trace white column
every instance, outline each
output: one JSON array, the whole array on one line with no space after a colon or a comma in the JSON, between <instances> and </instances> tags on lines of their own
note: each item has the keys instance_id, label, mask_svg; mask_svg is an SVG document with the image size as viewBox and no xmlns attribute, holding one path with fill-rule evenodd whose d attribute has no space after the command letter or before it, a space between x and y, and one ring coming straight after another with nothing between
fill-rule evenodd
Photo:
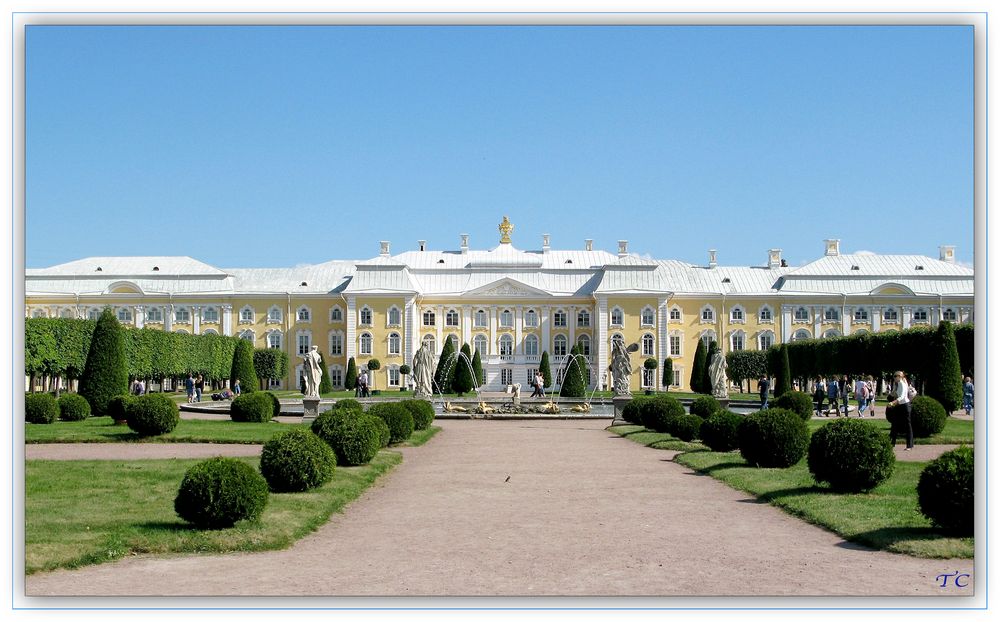
<instances>
[{"instance_id":1,"label":"white column","mask_svg":"<svg viewBox=\"0 0 1000 622\"><path fill-rule=\"evenodd\" d=\"M870 309L870 315L872 332L878 332L880 329L881 320L882 308L877 306L871 306Z\"/></svg>"},{"instance_id":2,"label":"white column","mask_svg":"<svg viewBox=\"0 0 1000 622\"><path fill-rule=\"evenodd\" d=\"M490 354L497 354L499 353L497 341L497 310L496 306L491 306L489 309L489 318L490 340L488 350Z\"/></svg>"},{"instance_id":3,"label":"white column","mask_svg":"<svg viewBox=\"0 0 1000 622\"><path fill-rule=\"evenodd\" d=\"M821 337L822 322L824 315L824 307L813 307L813 316L814 326L813 337L817 338Z\"/></svg>"},{"instance_id":4,"label":"white column","mask_svg":"<svg viewBox=\"0 0 1000 622\"><path fill-rule=\"evenodd\" d=\"M519 356L524 354L522 339L523 305L517 305L514 310L514 354Z\"/></svg>"},{"instance_id":5,"label":"white column","mask_svg":"<svg viewBox=\"0 0 1000 622\"><path fill-rule=\"evenodd\" d=\"M541 345L541 350L539 354L541 355L541 351L548 351L552 357L550 335L550 307L546 305L541 307L541 317L540 315L542 332Z\"/></svg>"},{"instance_id":6,"label":"white column","mask_svg":"<svg viewBox=\"0 0 1000 622\"><path fill-rule=\"evenodd\" d=\"M593 345L596 350L597 369L596 372L597 383L600 384L603 375L606 374L609 365L608 350L609 346L608 341L608 326L609 322L608 313L608 301L606 297L602 296L597 299L596 314L596 333ZM603 386L599 387L603 391Z\"/></svg>"},{"instance_id":7,"label":"white column","mask_svg":"<svg viewBox=\"0 0 1000 622\"><path fill-rule=\"evenodd\" d=\"M404 304L405 346L405 361L412 367L412 360L420 346L420 340L418 314L416 308L415 297L407 297Z\"/></svg>"},{"instance_id":8,"label":"white column","mask_svg":"<svg viewBox=\"0 0 1000 622\"><path fill-rule=\"evenodd\" d=\"M659 365L661 366L669 351L667 338L668 316L667 297L659 297L657 309L657 341L655 348ZM658 367L659 373L662 376L662 367ZM659 386L658 377L657 380L657 386Z\"/></svg>"},{"instance_id":9,"label":"white column","mask_svg":"<svg viewBox=\"0 0 1000 622\"><path fill-rule=\"evenodd\" d=\"M232 323L232 304L226 304L221 306L223 311L222 320L223 335L228 336L232 336L233 332Z\"/></svg>"},{"instance_id":10,"label":"white column","mask_svg":"<svg viewBox=\"0 0 1000 622\"><path fill-rule=\"evenodd\" d=\"M349 359L356 356L357 348L356 340L357 336L357 316L356 297L352 295L347 297L347 303L346 320L347 326L345 339L346 357Z\"/></svg>"},{"instance_id":11,"label":"white column","mask_svg":"<svg viewBox=\"0 0 1000 622\"><path fill-rule=\"evenodd\" d=\"M902 315L901 322L902 320L902 328L906 329L910 328L911 318L911 309L910 305L901 307Z\"/></svg>"},{"instance_id":12,"label":"white column","mask_svg":"<svg viewBox=\"0 0 1000 622\"><path fill-rule=\"evenodd\" d=\"M192 328L193 334L200 334L200 326L201 314L202 306L191 306L192 314Z\"/></svg>"},{"instance_id":13,"label":"white column","mask_svg":"<svg viewBox=\"0 0 1000 622\"><path fill-rule=\"evenodd\" d=\"M444 345L443 338L443 327L445 320L443 307L439 304L435 310L435 319L436 341L439 348L443 349Z\"/></svg>"},{"instance_id":14,"label":"white column","mask_svg":"<svg viewBox=\"0 0 1000 622\"><path fill-rule=\"evenodd\" d=\"M576 343L576 331L578 307L574 306L570 306L568 310L569 315L567 319L569 326L569 332L567 350L567 355Z\"/></svg>"},{"instance_id":15,"label":"white column","mask_svg":"<svg viewBox=\"0 0 1000 622\"><path fill-rule=\"evenodd\" d=\"M792 329L792 316L793 310L791 305L784 305L781 307L782 321L782 326L780 338L780 343L787 343L791 341Z\"/></svg>"},{"instance_id":16,"label":"white column","mask_svg":"<svg viewBox=\"0 0 1000 622\"><path fill-rule=\"evenodd\" d=\"M164 330L168 332L172 331L172 325L174 317L174 308L173 304L165 306L164 313Z\"/></svg>"},{"instance_id":17,"label":"white column","mask_svg":"<svg viewBox=\"0 0 1000 622\"><path fill-rule=\"evenodd\" d=\"M472 341L472 308L468 305L463 305L461 309L461 317L462 337L463 343L468 343L474 352Z\"/></svg>"},{"instance_id":18,"label":"white column","mask_svg":"<svg viewBox=\"0 0 1000 622\"><path fill-rule=\"evenodd\" d=\"M136 328L144 328L144 311L145 307L142 305L138 305L133 308L134 318L134 324Z\"/></svg>"},{"instance_id":19,"label":"white column","mask_svg":"<svg viewBox=\"0 0 1000 622\"><path fill-rule=\"evenodd\" d=\"M842 307L842 334L847 337L851 332L852 323L854 308L845 306Z\"/></svg>"}]
</instances>

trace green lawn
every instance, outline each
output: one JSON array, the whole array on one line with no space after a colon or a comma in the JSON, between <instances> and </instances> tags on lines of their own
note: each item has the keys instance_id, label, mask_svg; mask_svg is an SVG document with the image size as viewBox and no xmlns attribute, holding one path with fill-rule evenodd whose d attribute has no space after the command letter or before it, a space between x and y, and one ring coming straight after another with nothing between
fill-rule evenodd
<instances>
[{"instance_id":1,"label":"green lawn","mask_svg":"<svg viewBox=\"0 0 1000 622\"><path fill-rule=\"evenodd\" d=\"M949 417L942 432L927 438L918 438L914 439L915 444L972 444L974 437L974 421L956 419ZM811 433L830 422L837 419L832 417L830 418L812 419L807 422ZM864 418L869 422L884 430L888 433L890 429L889 423L884 419Z\"/></svg>"},{"instance_id":2,"label":"green lawn","mask_svg":"<svg viewBox=\"0 0 1000 622\"><path fill-rule=\"evenodd\" d=\"M211 420L181 420L176 428L171 433L156 437L143 439L134 434L127 425L115 425L111 417L91 417L82 421L73 422L57 421L51 424L25 424L25 443L58 443L151 442L241 443L252 444L262 444L278 433L301 424L235 422L229 419Z\"/></svg>"},{"instance_id":3,"label":"green lawn","mask_svg":"<svg viewBox=\"0 0 1000 622\"><path fill-rule=\"evenodd\" d=\"M633 441L652 448L682 451L695 451L707 449L703 444L695 442L686 442L676 438L669 434L656 432L639 425L618 425L607 428L608 430Z\"/></svg>"},{"instance_id":4,"label":"green lawn","mask_svg":"<svg viewBox=\"0 0 1000 622\"><path fill-rule=\"evenodd\" d=\"M173 508L173 502L185 471L199 460L84 461L27 461L25 473L25 553L27 574L59 568L72 568L114 560L133 553L192 553L272 550L285 548L326 522L332 514L357 497L380 476L402 460L397 452L381 451L370 464L358 467L336 467L332 480L320 488L302 493L272 493L261 520L256 523L241 523L229 529L201 530L192 527L177 517ZM247 457L246 462L257 468L258 459Z\"/></svg>"}]
</instances>

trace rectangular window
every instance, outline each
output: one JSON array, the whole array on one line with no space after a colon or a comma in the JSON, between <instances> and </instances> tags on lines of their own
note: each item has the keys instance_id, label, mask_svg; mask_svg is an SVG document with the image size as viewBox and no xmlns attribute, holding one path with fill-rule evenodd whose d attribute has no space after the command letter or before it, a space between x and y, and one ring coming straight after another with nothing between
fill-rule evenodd
<instances>
[{"instance_id":1,"label":"rectangular window","mask_svg":"<svg viewBox=\"0 0 1000 622\"><path fill-rule=\"evenodd\" d=\"M567 318L566 313L562 312L556 312L553 317L553 322L554 326L559 327L567 327Z\"/></svg>"},{"instance_id":2,"label":"rectangular window","mask_svg":"<svg viewBox=\"0 0 1000 622\"><path fill-rule=\"evenodd\" d=\"M513 370L510 368L501 368L501 384L508 385L513 383Z\"/></svg>"},{"instance_id":3,"label":"rectangular window","mask_svg":"<svg viewBox=\"0 0 1000 622\"><path fill-rule=\"evenodd\" d=\"M642 388L650 388L654 387L655 383L655 370L643 368L642 379Z\"/></svg>"},{"instance_id":4,"label":"rectangular window","mask_svg":"<svg viewBox=\"0 0 1000 622\"><path fill-rule=\"evenodd\" d=\"M537 369L528 369L526 375L526 384L530 386L534 381L535 377L537 373Z\"/></svg>"},{"instance_id":5,"label":"rectangular window","mask_svg":"<svg viewBox=\"0 0 1000 622\"><path fill-rule=\"evenodd\" d=\"M669 337L670 349L670 356L681 356L681 335L672 335Z\"/></svg>"},{"instance_id":6,"label":"rectangular window","mask_svg":"<svg viewBox=\"0 0 1000 622\"><path fill-rule=\"evenodd\" d=\"M338 368L334 368L330 370L331 382L334 386L342 386L343 382L342 371Z\"/></svg>"},{"instance_id":7,"label":"rectangular window","mask_svg":"<svg viewBox=\"0 0 1000 622\"><path fill-rule=\"evenodd\" d=\"M435 326L435 316L434 312L430 311L425 311L423 314L423 326Z\"/></svg>"},{"instance_id":8,"label":"rectangular window","mask_svg":"<svg viewBox=\"0 0 1000 622\"><path fill-rule=\"evenodd\" d=\"M307 335L298 335L298 354L302 355L308 353L310 348L310 337Z\"/></svg>"},{"instance_id":9,"label":"rectangular window","mask_svg":"<svg viewBox=\"0 0 1000 622\"><path fill-rule=\"evenodd\" d=\"M673 369L673 373L672 386L677 387L681 386L681 369Z\"/></svg>"},{"instance_id":10,"label":"rectangular window","mask_svg":"<svg viewBox=\"0 0 1000 622\"><path fill-rule=\"evenodd\" d=\"M390 367L388 371L388 378L389 386L398 387L400 384L400 375L398 367Z\"/></svg>"}]
</instances>

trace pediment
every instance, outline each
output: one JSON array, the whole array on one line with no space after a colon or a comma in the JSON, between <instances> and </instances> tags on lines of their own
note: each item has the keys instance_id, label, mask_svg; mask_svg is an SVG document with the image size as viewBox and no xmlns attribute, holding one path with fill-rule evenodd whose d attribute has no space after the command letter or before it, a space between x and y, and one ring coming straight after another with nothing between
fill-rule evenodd
<instances>
[{"instance_id":1,"label":"pediment","mask_svg":"<svg viewBox=\"0 0 1000 622\"><path fill-rule=\"evenodd\" d=\"M501 298L510 297L552 297L550 293L530 286L511 278L503 278L467 292L462 297L497 297Z\"/></svg>"},{"instance_id":2,"label":"pediment","mask_svg":"<svg viewBox=\"0 0 1000 622\"><path fill-rule=\"evenodd\" d=\"M910 296L915 295L912 289L901 284L895 283L885 283L871 290L870 295L903 295Z\"/></svg>"}]
</instances>

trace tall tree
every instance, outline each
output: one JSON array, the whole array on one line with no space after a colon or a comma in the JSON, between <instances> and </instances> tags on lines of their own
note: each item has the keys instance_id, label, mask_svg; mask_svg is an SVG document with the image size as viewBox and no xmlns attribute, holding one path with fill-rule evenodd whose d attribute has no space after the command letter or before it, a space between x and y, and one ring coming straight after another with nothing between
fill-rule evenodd
<instances>
[{"instance_id":1,"label":"tall tree","mask_svg":"<svg viewBox=\"0 0 1000 622\"><path fill-rule=\"evenodd\" d=\"M455 348L451 338L445 338L444 343L435 372L434 378L434 382L439 392L444 393L451 393L451 380L453 376L455 361Z\"/></svg>"},{"instance_id":2,"label":"tall tree","mask_svg":"<svg viewBox=\"0 0 1000 622\"><path fill-rule=\"evenodd\" d=\"M485 376L480 354L478 348L475 352L473 359L473 366L476 376L476 384L480 387L484 384Z\"/></svg>"},{"instance_id":3,"label":"tall tree","mask_svg":"<svg viewBox=\"0 0 1000 622\"><path fill-rule=\"evenodd\" d=\"M539 370L543 377L544 385L545 388L550 388L552 385L552 376L550 367L550 363L548 351L544 350L542 353L539 366Z\"/></svg>"},{"instance_id":4,"label":"tall tree","mask_svg":"<svg viewBox=\"0 0 1000 622\"><path fill-rule=\"evenodd\" d=\"M699 338L693 360L690 381L690 388L692 392L700 393L704 393L703 383L707 368L706 360L707 354L704 340Z\"/></svg>"},{"instance_id":5,"label":"tall tree","mask_svg":"<svg viewBox=\"0 0 1000 622\"><path fill-rule=\"evenodd\" d=\"M572 397L576 398L585 397L589 378L589 374L585 359L579 355L579 350L578 346L574 346L571 350L570 355L565 362L563 373L563 380L560 391L560 396L565 397Z\"/></svg>"},{"instance_id":6,"label":"tall tree","mask_svg":"<svg viewBox=\"0 0 1000 622\"><path fill-rule=\"evenodd\" d=\"M775 379L774 395L775 399L792 390L791 379L791 370L789 362L789 353L787 345L780 345L778 348L778 367Z\"/></svg>"},{"instance_id":7,"label":"tall tree","mask_svg":"<svg viewBox=\"0 0 1000 622\"><path fill-rule=\"evenodd\" d=\"M322 354L320 354L320 361L319 365L321 373L321 380L318 389L320 395L331 393L333 389L325 360Z\"/></svg>"},{"instance_id":8,"label":"tall tree","mask_svg":"<svg viewBox=\"0 0 1000 622\"><path fill-rule=\"evenodd\" d=\"M350 357L348 361L347 369L345 373L345 390L352 390L356 388L358 379L357 365L354 357Z\"/></svg>"},{"instance_id":9,"label":"tall tree","mask_svg":"<svg viewBox=\"0 0 1000 622\"><path fill-rule=\"evenodd\" d=\"M455 362L452 385L453 390L460 396L469 391L473 388L474 384L472 364L471 350L469 344L465 343L461 348L460 354Z\"/></svg>"},{"instance_id":10,"label":"tall tree","mask_svg":"<svg viewBox=\"0 0 1000 622\"><path fill-rule=\"evenodd\" d=\"M257 375L254 368L254 349L252 343L246 340L238 340L233 355L230 376L230 386L235 385L235 381L239 380L241 384L241 391L244 393L251 393L257 390L259 382Z\"/></svg>"},{"instance_id":11,"label":"tall tree","mask_svg":"<svg viewBox=\"0 0 1000 622\"><path fill-rule=\"evenodd\" d=\"M278 380L284 378L287 373L288 365L288 356L285 351L277 348L260 348L254 350L253 357L254 370L260 381L260 389L265 388L265 383L269 380Z\"/></svg>"},{"instance_id":12,"label":"tall tree","mask_svg":"<svg viewBox=\"0 0 1000 622\"><path fill-rule=\"evenodd\" d=\"M92 416L103 416L107 414L109 401L117 395L128 395L128 375L123 328L110 309L106 307L97 321L89 346L86 363L80 380L79 393L90 403Z\"/></svg>"},{"instance_id":13,"label":"tall tree","mask_svg":"<svg viewBox=\"0 0 1000 622\"><path fill-rule=\"evenodd\" d=\"M673 381L673 363L672 358L664 358L662 378L662 384L665 391L668 391Z\"/></svg>"},{"instance_id":14,"label":"tall tree","mask_svg":"<svg viewBox=\"0 0 1000 622\"><path fill-rule=\"evenodd\" d=\"M926 391L928 396L937 400L949 414L959 409L962 403L963 390L962 374L954 329L950 322L942 321L936 330L933 342L933 351L931 359L932 367L926 378Z\"/></svg>"}]
</instances>

